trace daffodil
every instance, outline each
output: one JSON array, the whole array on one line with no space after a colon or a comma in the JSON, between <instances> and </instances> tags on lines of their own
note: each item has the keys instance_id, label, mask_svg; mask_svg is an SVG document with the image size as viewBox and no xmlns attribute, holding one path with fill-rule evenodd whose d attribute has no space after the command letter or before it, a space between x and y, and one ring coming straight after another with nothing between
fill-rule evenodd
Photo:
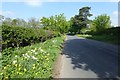
<instances>
[{"instance_id":1,"label":"daffodil","mask_svg":"<svg viewBox=\"0 0 120 80\"><path fill-rule=\"evenodd\" d=\"M21 68L18 68L19 71Z\"/></svg>"},{"instance_id":2,"label":"daffodil","mask_svg":"<svg viewBox=\"0 0 120 80\"><path fill-rule=\"evenodd\" d=\"M3 75L3 73L0 74Z\"/></svg>"},{"instance_id":3,"label":"daffodil","mask_svg":"<svg viewBox=\"0 0 120 80\"><path fill-rule=\"evenodd\" d=\"M9 63L7 66L10 67Z\"/></svg>"},{"instance_id":4,"label":"daffodil","mask_svg":"<svg viewBox=\"0 0 120 80\"><path fill-rule=\"evenodd\" d=\"M32 55L32 59L36 60L37 58L33 56Z\"/></svg>"},{"instance_id":5,"label":"daffodil","mask_svg":"<svg viewBox=\"0 0 120 80\"><path fill-rule=\"evenodd\" d=\"M6 67L3 68L6 69Z\"/></svg>"},{"instance_id":6,"label":"daffodil","mask_svg":"<svg viewBox=\"0 0 120 80\"><path fill-rule=\"evenodd\" d=\"M49 58L46 58L46 60L49 60Z\"/></svg>"},{"instance_id":7,"label":"daffodil","mask_svg":"<svg viewBox=\"0 0 120 80\"><path fill-rule=\"evenodd\" d=\"M14 64L18 61L16 60L14 60L13 63Z\"/></svg>"},{"instance_id":8,"label":"daffodil","mask_svg":"<svg viewBox=\"0 0 120 80\"><path fill-rule=\"evenodd\" d=\"M17 64L14 65L17 67Z\"/></svg>"},{"instance_id":9,"label":"daffodil","mask_svg":"<svg viewBox=\"0 0 120 80\"><path fill-rule=\"evenodd\" d=\"M25 73L27 71L25 67L24 69Z\"/></svg>"},{"instance_id":10,"label":"daffodil","mask_svg":"<svg viewBox=\"0 0 120 80\"><path fill-rule=\"evenodd\" d=\"M9 77L4 77L7 78Z\"/></svg>"},{"instance_id":11,"label":"daffodil","mask_svg":"<svg viewBox=\"0 0 120 80\"><path fill-rule=\"evenodd\" d=\"M35 69L35 66L33 66L33 69Z\"/></svg>"},{"instance_id":12,"label":"daffodil","mask_svg":"<svg viewBox=\"0 0 120 80\"><path fill-rule=\"evenodd\" d=\"M35 74L38 75L38 73Z\"/></svg>"}]
</instances>

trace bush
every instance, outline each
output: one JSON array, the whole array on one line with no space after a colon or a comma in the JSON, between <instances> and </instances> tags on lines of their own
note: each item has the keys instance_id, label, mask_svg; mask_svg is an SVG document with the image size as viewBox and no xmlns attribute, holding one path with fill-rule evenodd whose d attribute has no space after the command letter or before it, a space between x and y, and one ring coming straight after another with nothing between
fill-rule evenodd
<instances>
[{"instance_id":1,"label":"bush","mask_svg":"<svg viewBox=\"0 0 120 80\"><path fill-rule=\"evenodd\" d=\"M49 33L45 31L41 28L38 28L34 29L36 28L31 28L17 27L12 27L3 25L1 26L2 28L2 49L4 49L10 47L14 48L15 47L25 46L36 43L45 41L46 40L48 39L46 38L51 38L55 36L55 34L50 31Z\"/></svg>"},{"instance_id":2,"label":"bush","mask_svg":"<svg viewBox=\"0 0 120 80\"><path fill-rule=\"evenodd\" d=\"M105 29L98 32L96 31L97 32L93 31L89 31L85 34L98 35L109 35L118 37L120 33L120 27L113 27L111 28Z\"/></svg>"}]
</instances>

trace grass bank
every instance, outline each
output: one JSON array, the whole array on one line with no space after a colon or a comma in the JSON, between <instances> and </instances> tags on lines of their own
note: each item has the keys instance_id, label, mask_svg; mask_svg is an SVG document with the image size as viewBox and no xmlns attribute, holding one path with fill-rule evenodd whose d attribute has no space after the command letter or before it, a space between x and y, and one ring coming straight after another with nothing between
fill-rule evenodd
<instances>
[{"instance_id":1,"label":"grass bank","mask_svg":"<svg viewBox=\"0 0 120 80\"><path fill-rule=\"evenodd\" d=\"M60 37L53 38L42 43L40 43L29 46L18 48L13 49L9 48L10 49L4 49L6 50L2 51L2 61L1 59L2 65L2 69L1 74L2 78L10 78L8 77L13 78L50 78L52 76L53 64L56 59L56 56L60 53L62 48L62 44L64 41L64 36Z\"/></svg>"},{"instance_id":2,"label":"grass bank","mask_svg":"<svg viewBox=\"0 0 120 80\"><path fill-rule=\"evenodd\" d=\"M85 38L90 39L96 40L109 43L117 45L120 45L120 37L116 36L106 35L89 35L85 34L87 35L77 34L76 36Z\"/></svg>"}]
</instances>

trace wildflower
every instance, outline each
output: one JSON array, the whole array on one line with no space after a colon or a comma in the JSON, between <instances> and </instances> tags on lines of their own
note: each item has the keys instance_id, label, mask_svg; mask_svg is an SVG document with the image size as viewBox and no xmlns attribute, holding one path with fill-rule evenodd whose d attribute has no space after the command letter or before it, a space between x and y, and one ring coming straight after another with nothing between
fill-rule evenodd
<instances>
[{"instance_id":1,"label":"wildflower","mask_svg":"<svg viewBox=\"0 0 120 80\"><path fill-rule=\"evenodd\" d=\"M0 74L3 75L3 73Z\"/></svg>"},{"instance_id":2,"label":"wildflower","mask_svg":"<svg viewBox=\"0 0 120 80\"><path fill-rule=\"evenodd\" d=\"M29 58L31 57L27 54L29 53L24 54Z\"/></svg>"},{"instance_id":3,"label":"wildflower","mask_svg":"<svg viewBox=\"0 0 120 80\"><path fill-rule=\"evenodd\" d=\"M35 69L35 65L34 63L32 68Z\"/></svg>"},{"instance_id":4,"label":"wildflower","mask_svg":"<svg viewBox=\"0 0 120 80\"><path fill-rule=\"evenodd\" d=\"M32 59L36 60L37 58L33 56L32 55Z\"/></svg>"},{"instance_id":5,"label":"wildflower","mask_svg":"<svg viewBox=\"0 0 120 80\"><path fill-rule=\"evenodd\" d=\"M31 50L31 52L35 52L35 50Z\"/></svg>"},{"instance_id":6,"label":"wildflower","mask_svg":"<svg viewBox=\"0 0 120 80\"><path fill-rule=\"evenodd\" d=\"M14 56L17 57L17 55Z\"/></svg>"},{"instance_id":7,"label":"wildflower","mask_svg":"<svg viewBox=\"0 0 120 80\"><path fill-rule=\"evenodd\" d=\"M18 68L19 71L21 68Z\"/></svg>"},{"instance_id":8,"label":"wildflower","mask_svg":"<svg viewBox=\"0 0 120 80\"><path fill-rule=\"evenodd\" d=\"M10 67L9 63L7 66Z\"/></svg>"},{"instance_id":9,"label":"wildflower","mask_svg":"<svg viewBox=\"0 0 120 80\"><path fill-rule=\"evenodd\" d=\"M46 60L49 60L49 58L46 58Z\"/></svg>"},{"instance_id":10,"label":"wildflower","mask_svg":"<svg viewBox=\"0 0 120 80\"><path fill-rule=\"evenodd\" d=\"M54 43L56 41L53 40L52 42Z\"/></svg>"},{"instance_id":11,"label":"wildflower","mask_svg":"<svg viewBox=\"0 0 120 80\"><path fill-rule=\"evenodd\" d=\"M40 46L39 50L42 52L44 52L44 51Z\"/></svg>"},{"instance_id":12,"label":"wildflower","mask_svg":"<svg viewBox=\"0 0 120 80\"><path fill-rule=\"evenodd\" d=\"M18 61L14 60L13 63L14 64Z\"/></svg>"},{"instance_id":13,"label":"wildflower","mask_svg":"<svg viewBox=\"0 0 120 80\"><path fill-rule=\"evenodd\" d=\"M24 71L26 72L27 71L24 67Z\"/></svg>"},{"instance_id":14,"label":"wildflower","mask_svg":"<svg viewBox=\"0 0 120 80\"><path fill-rule=\"evenodd\" d=\"M17 67L17 64L14 65Z\"/></svg>"},{"instance_id":15,"label":"wildflower","mask_svg":"<svg viewBox=\"0 0 120 80\"><path fill-rule=\"evenodd\" d=\"M35 54L38 54L38 52L35 52Z\"/></svg>"},{"instance_id":16,"label":"wildflower","mask_svg":"<svg viewBox=\"0 0 120 80\"><path fill-rule=\"evenodd\" d=\"M38 75L38 73L35 74Z\"/></svg>"},{"instance_id":17,"label":"wildflower","mask_svg":"<svg viewBox=\"0 0 120 80\"><path fill-rule=\"evenodd\" d=\"M33 69L35 69L35 66L33 66Z\"/></svg>"},{"instance_id":18,"label":"wildflower","mask_svg":"<svg viewBox=\"0 0 120 80\"><path fill-rule=\"evenodd\" d=\"M4 77L7 78L9 77Z\"/></svg>"},{"instance_id":19,"label":"wildflower","mask_svg":"<svg viewBox=\"0 0 120 80\"><path fill-rule=\"evenodd\" d=\"M19 74L22 74L20 71Z\"/></svg>"},{"instance_id":20,"label":"wildflower","mask_svg":"<svg viewBox=\"0 0 120 80\"><path fill-rule=\"evenodd\" d=\"M3 68L6 69L6 67Z\"/></svg>"},{"instance_id":21,"label":"wildflower","mask_svg":"<svg viewBox=\"0 0 120 80\"><path fill-rule=\"evenodd\" d=\"M48 53L47 55L49 56L51 54Z\"/></svg>"}]
</instances>

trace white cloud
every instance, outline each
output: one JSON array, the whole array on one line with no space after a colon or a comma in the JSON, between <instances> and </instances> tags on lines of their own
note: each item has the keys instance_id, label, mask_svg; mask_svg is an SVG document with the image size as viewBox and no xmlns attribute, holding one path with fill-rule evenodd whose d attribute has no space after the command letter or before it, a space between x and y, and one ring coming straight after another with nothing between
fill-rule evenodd
<instances>
[{"instance_id":1,"label":"white cloud","mask_svg":"<svg viewBox=\"0 0 120 80\"><path fill-rule=\"evenodd\" d=\"M28 5L33 6L41 6L42 5L42 1L40 0L27 0L24 2Z\"/></svg>"},{"instance_id":2,"label":"white cloud","mask_svg":"<svg viewBox=\"0 0 120 80\"><path fill-rule=\"evenodd\" d=\"M0 15L14 15L15 13L11 11L0 11Z\"/></svg>"}]
</instances>

